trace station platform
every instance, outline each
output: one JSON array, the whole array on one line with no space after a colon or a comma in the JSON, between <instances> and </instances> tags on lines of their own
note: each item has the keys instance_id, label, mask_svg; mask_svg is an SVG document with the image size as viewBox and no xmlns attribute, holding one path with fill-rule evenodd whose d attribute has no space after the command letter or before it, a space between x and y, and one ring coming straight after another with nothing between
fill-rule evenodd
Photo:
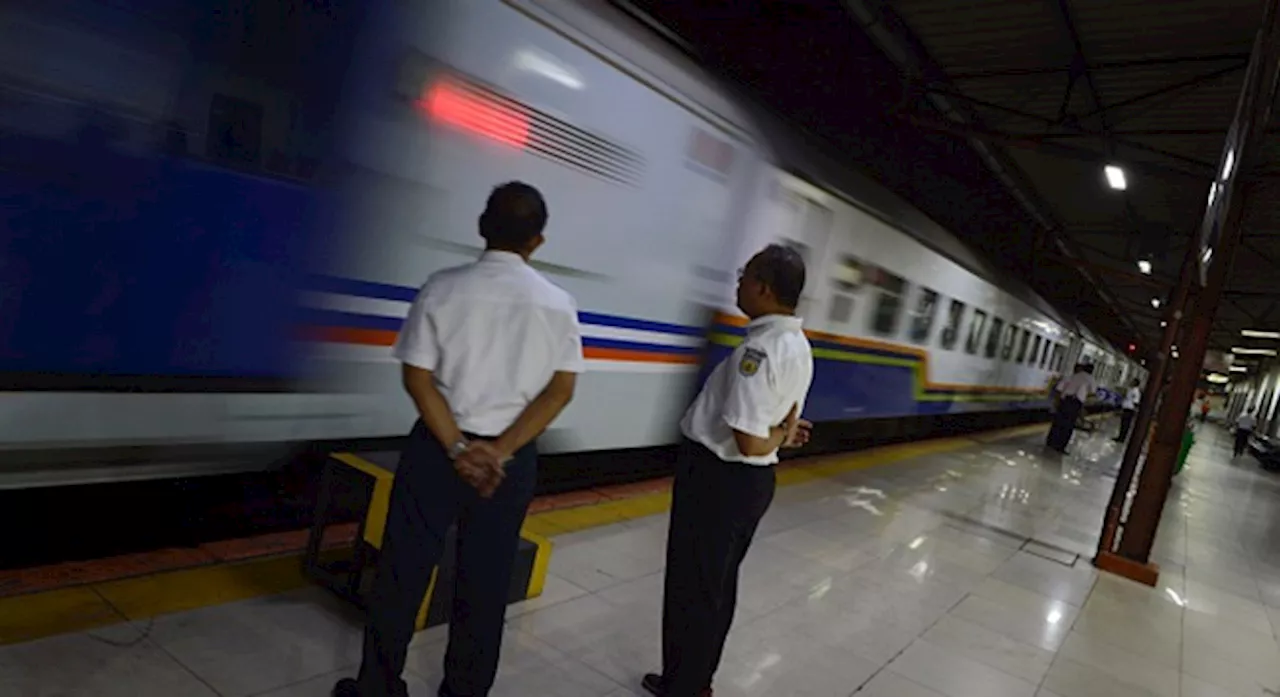
<instances>
[{"instance_id":1,"label":"station platform","mask_svg":"<svg viewBox=\"0 0 1280 697\"><path fill-rule=\"evenodd\" d=\"M1154 554L1163 571L1157 589L1096 572L1089 563L1120 453L1111 422L1090 433L1079 432L1066 458L1042 450L1043 426L976 436L930 441L792 463L779 470L779 491L744 566L738 615L714 689L717 697L774 696L947 697L1260 697L1280 693L1280 543L1280 477L1262 471L1252 458L1230 459L1229 435L1212 424L1201 428L1185 470L1175 479ZM362 620L351 605L300 577L293 556L190 569L0 599L0 695L324 697L337 678L353 674L359 659ZM511 605L496 695L611 697L638 695L642 673L658 669L662 575L669 495L661 482L626 492L591 492L572 504L531 513L526 528L553 541L550 565L541 596ZM413 697L435 695L447 628L438 626L419 632L411 649L406 677Z\"/></svg>"}]
</instances>

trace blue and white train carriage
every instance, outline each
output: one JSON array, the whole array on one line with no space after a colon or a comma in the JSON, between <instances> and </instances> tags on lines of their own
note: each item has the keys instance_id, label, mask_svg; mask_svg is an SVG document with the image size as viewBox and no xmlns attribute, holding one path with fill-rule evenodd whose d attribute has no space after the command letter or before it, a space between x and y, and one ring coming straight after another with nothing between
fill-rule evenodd
<instances>
[{"instance_id":1,"label":"blue and white train carriage","mask_svg":"<svg viewBox=\"0 0 1280 697\"><path fill-rule=\"evenodd\" d=\"M1013 280L1004 277L929 219L875 183L831 160L794 130L712 79L634 14L594 0L443 0L433 3L387 3L364 20L338 108L341 191L292 181L283 195L269 172L224 167L206 157L200 164L256 189L249 206L308 191L328 204L305 208L315 221L336 210L335 228L302 293L305 371L276 371L292 388L264 390L186 376L155 389L126 394L95 389L91 380L66 389L13 392L0 401L0 476L4 486L21 486L212 473L251 467L264 461L225 452L276 452L298 443L372 442L405 434L415 416L389 351L415 292L430 272L473 260L480 250L475 221L493 184L518 178L538 186L550 204L550 223L535 265L578 299L588 367L573 402L539 444L544 453L600 453L674 443L678 418L695 389L700 367L721 359L741 337L744 320L733 306L735 270L764 245L778 241L800 249L809 270L801 307L815 350L816 376L805 416L838 432L872 424L879 435L906 436L1044 409L1051 379L1081 359L1100 364L1102 383L1114 386L1142 369ZM182 86L182 99L158 100L144 117L158 123L211 119L210 98L262 121L265 144L296 141L297 109L265 85L207 74ZM271 235L223 216L204 222L236 229L238 235ZM103 459L106 449L147 447L148 458ZM227 320L228 333L262 330ZM238 280L220 277L222 294Z\"/></svg>"}]
</instances>

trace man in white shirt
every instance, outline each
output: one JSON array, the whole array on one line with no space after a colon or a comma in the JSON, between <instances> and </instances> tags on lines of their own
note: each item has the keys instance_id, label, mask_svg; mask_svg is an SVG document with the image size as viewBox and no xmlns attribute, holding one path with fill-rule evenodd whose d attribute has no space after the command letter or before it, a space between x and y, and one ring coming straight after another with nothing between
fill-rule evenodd
<instances>
[{"instance_id":1,"label":"man in white shirt","mask_svg":"<svg viewBox=\"0 0 1280 697\"><path fill-rule=\"evenodd\" d=\"M1133 379L1122 402L1120 419L1121 419L1119 435L1113 440L1119 443L1126 442L1136 410L1141 398L1140 383L1139 379Z\"/></svg>"},{"instance_id":2,"label":"man in white shirt","mask_svg":"<svg viewBox=\"0 0 1280 697\"><path fill-rule=\"evenodd\" d=\"M1237 418L1236 425L1234 449L1233 457L1238 457L1244 453L1247 448L1249 440L1256 427L1257 423L1253 408L1249 408L1246 412Z\"/></svg>"},{"instance_id":3,"label":"man in white shirt","mask_svg":"<svg viewBox=\"0 0 1280 697\"><path fill-rule=\"evenodd\" d=\"M335 686L334 697L406 697L406 686L401 677L418 610L440 557L448 528L458 522L455 594L440 697L487 696L497 670L507 598L520 529L534 493L537 463L534 441L572 399L577 375L585 369L574 299L526 264L530 256L542 243L547 211L539 191L523 183L508 183L493 190L478 224L487 249L477 263L432 274L416 297L393 351L403 365L403 380L420 416L408 439L395 475L376 581L369 600L362 666L357 679L344 679Z\"/></svg>"},{"instance_id":4,"label":"man in white shirt","mask_svg":"<svg viewBox=\"0 0 1280 697\"><path fill-rule=\"evenodd\" d=\"M1079 364L1072 375L1058 384L1056 390L1060 395L1051 428L1046 438L1046 447L1062 454L1067 454L1067 447L1072 435L1081 410L1088 397L1096 391L1096 384L1093 377L1094 368L1093 364Z\"/></svg>"},{"instance_id":5,"label":"man in white shirt","mask_svg":"<svg viewBox=\"0 0 1280 697\"><path fill-rule=\"evenodd\" d=\"M811 424L800 418L813 375L812 351L795 310L805 283L804 262L796 251L774 244L753 257L740 274L736 304L750 320L743 343L714 369L680 424L685 438L678 456L668 539L663 618L663 673L645 675L642 686L660 697L705 697L709 694L735 610L739 569L758 524L773 499L778 448L800 446L808 441Z\"/></svg>"}]
</instances>

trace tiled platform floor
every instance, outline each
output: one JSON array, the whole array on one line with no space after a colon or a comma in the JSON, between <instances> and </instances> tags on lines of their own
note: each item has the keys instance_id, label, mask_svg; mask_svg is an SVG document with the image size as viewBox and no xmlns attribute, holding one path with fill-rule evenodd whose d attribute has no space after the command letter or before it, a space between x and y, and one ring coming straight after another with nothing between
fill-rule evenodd
<instances>
[{"instance_id":1,"label":"tiled platform floor","mask_svg":"<svg viewBox=\"0 0 1280 697\"><path fill-rule=\"evenodd\" d=\"M1097 573L1088 564L1118 451L1104 433L1078 435L1070 458L1044 454L1037 435L938 454L781 488L745 566L738 619L715 686L717 695L913 697L1139 697L1263 697L1280 693L1280 478L1261 472L1251 458L1231 462L1227 435L1211 425L1203 429L1187 470L1176 480L1158 542L1162 584L1155 590ZM323 697L338 677L353 673L359 650L359 620L351 611L319 590L308 589L0 648L0 695ZM559 536L544 596L512 608L496 695L595 697L635 695L641 673L657 668L665 514ZM432 696L439 673L444 629L420 634L409 658L411 695Z\"/></svg>"}]
</instances>

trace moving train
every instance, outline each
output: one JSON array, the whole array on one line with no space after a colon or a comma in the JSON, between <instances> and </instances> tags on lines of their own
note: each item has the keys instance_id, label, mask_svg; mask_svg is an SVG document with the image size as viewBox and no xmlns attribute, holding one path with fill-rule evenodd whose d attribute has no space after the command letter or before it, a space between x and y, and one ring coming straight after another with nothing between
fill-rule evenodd
<instances>
[{"instance_id":1,"label":"moving train","mask_svg":"<svg viewBox=\"0 0 1280 697\"><path fill-rule=\"evenodd\" d=\"M112 61L146 68L107 75L27 60L23 74L1 74L0 127L14 136L0 143L0 187L27 212L7 219L0 271L10 303L0 306L0 377L13 388L0 399L0 487L13 488L229 473L277 464L300 447L377 447L406 433L415 416L389 349L418 288L431 272L473 260L481 250L475 222L493 185L519 179L539 187L550 205L547 241L532 263L578 300L588 368L572 404L538 443L545 454L606 454L595 474L606 479L615 455L675 443L677 421L704 372L741 340L745 320L733 306L735 270L767 243L789 244L805 258L809 276L800 307L815 351L815 378L805 414L823 433L910 437L1044 412L1052 380L1081 360L1094 363L1107 402L1143 368L975 254L913 207L829 155L805 134L703 71L632 7L589 0L441 0L430 4L257 2L258 12L219 15L266 23L223 26L183 41L202 21L196 1L124 11L121 3L92 3L99 32L88 41L38 9L9 6L0 51L40 56L69 45L92 66ZM85 158L102 179L44 171L39 154ZM67 260L57 244L86 244L86 260ZM67 106L92 102L89 117Z\"/></svg>"}]
</instances>

